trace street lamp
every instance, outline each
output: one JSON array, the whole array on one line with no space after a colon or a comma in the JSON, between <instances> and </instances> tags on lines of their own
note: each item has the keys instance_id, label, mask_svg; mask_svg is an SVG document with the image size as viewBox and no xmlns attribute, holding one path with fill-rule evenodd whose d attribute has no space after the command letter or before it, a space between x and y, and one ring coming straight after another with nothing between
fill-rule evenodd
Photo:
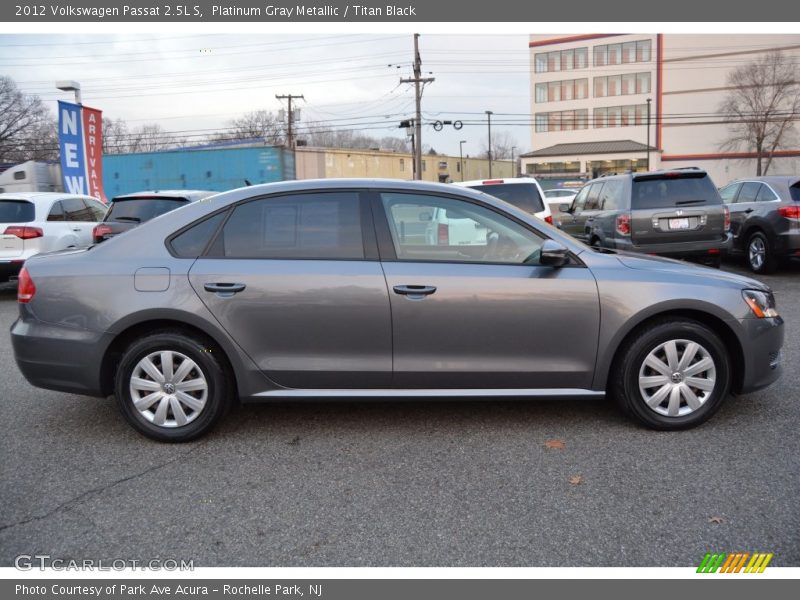
<instances>
[{"instance_id":1,"label":"street lamp","mask_svg":"<svg viewBox=\"0 0 800 600\"><path fill-rule=\"evenodd\" d=\"M64 91L73 91L75 98L75 104L82 105L81 91L81 87L79 82L71 80L60 80L56 81L56 85L57 89Z\"/></svg>"},{"instance_id":2,"label":"street lamp","mask_svg":"<svg viewBox=\"0 0 800 600\"><path fill-rule=\"evenodd\" d=\"M466 143L466 140L461 140L459 143L460 164L461 176L461 180L463 183L464 179L464 174L463 151L463 144Z\"/></svg>"},{"instance_id":3,"label":"street lamp","mask_svg":"<svg viewBox=\"0 0 800 600\"><path fill-rule=\"evenodd\" d=\"M512 177L516 177L517 170L516 168L514 156L514 151L515 151L517 147L516 146L512 146L511 151L512 172Z\"/></svg>"},{"instance_id":4,"label":"street lamp","mask_svg":"<svg viewBox=\"0 0 800 600\"><path fill-rule=\"evenodd\" d=\"M488 176L491 180L492 176L492 163L491 126L491 116L493 112L488 110L484 112L487 114L488 130L488 151L487 151L489 163L489 174Z\"/></svg>"},{"instance_id":5,"label":"street lamp","mask_svg":"<svg viewBox=\"0 0 800 600\"><path fill-rule=\"evenodd\" d=\"M649 173L650 170L650 138L651 116L651 98L647 98L647 129L646 168Z\"/></svg>"}]
</instances>

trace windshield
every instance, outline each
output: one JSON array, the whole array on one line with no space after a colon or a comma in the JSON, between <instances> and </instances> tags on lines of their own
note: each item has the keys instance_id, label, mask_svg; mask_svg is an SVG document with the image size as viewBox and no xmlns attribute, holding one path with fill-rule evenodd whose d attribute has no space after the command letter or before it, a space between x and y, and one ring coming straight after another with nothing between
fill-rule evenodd
<instances>
[{"instance_id":1,"label":"windshield","mask_svg":"<svg viewBox=\"0 0 800 600\"><path fill-rule=\"evenodd\" d=\"M512 184L494 184L474 186L469 186L474 189L485 193L500 199L511 204L524 211L533 214L543 211L544 207L540 194L536 185L529 183L518 183Z\"/></svg>"},{"instance_id":2,"label":"windshield","mask_svg":"<svg viewBox=\"0 0 800 600\"><path fill-rule=\"evenodd\" d=\"M125 221L144 222L163 214L171 211L187 203L185 200L174 198L122 198L113 200L105 221L111 221L118 220Z\"/></svg>"},{"instance_id":3,"label":"windshield","mask_svg":"<svg viewBox=\"0 0 800 600\"><path fill-rule=\"evenodd\" d=\"M0 223L22 223L34 221L35 216L35 206L30 202L19 200L0 200Z\"/></svg>"}]
</instances>

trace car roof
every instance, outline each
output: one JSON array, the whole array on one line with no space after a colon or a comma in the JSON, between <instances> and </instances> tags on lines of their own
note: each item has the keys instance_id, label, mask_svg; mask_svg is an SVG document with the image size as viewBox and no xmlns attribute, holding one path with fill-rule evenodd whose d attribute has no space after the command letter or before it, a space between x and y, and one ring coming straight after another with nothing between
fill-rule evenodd
<instances>
[{"instance_id":1,"label":"car roof","mask_svg":"<svg viewBox=\"0 0 800 600\"><path fill-rule=\"evenodd\" d=\"M190 201L195 201L221 192L205 190L147 190L116 196L113 199L114 201L124 199L133 199L144 196L148 198L184 198Z\"/></svg>"},{"instance_id":2,"label":"car roof","mask_svg":"<svg viewBox=\"0 0 800 600\"><path fill-rule=\"evenodd\" d=\"M516 178L489 178L459 182L453 182L455 185L468 187L488 185L511 184L537 184L536 179L531 177L518 177Z\"/></svg>"},{"instance_id":3,"label":"car roof","mask_svg":"<svg viewBox=\"0 0 800 600\"><path fill-rule=\"evenodd\" d=\"M745 177L739 178L730 183L735 183L749 181L757 181L766 183L781 184L785 184L789 186L795 185L800 182L800 176L796 175L789 175L785 176L765 176Z\"/></svg>"},{"instance_id":4,"label":"car roof","mask_svg":"<svg viewBox=\"0 0 800 600\"><path fill-rule=\"evenodd\" d=\"M15 200L36 201L56 200L63 199L74 198L91 199L96 200L98 199L88 195L74 194L55 192L6 192L4 193L0 193L0 200L7 199Z\"/></svg>"}]
</instances>

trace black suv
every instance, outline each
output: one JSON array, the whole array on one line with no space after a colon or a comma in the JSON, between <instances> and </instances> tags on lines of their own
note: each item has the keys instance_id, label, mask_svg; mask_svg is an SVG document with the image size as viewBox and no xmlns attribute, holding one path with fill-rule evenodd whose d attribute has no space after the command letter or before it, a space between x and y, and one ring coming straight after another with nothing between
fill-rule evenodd
<instances>
[{"instance_id":1,"label":"black suv","mask_svg":"<svg viewBox=\"0 0 800 600\"><path fill-rule=\"evenodd\" d=\"M185 190L170 190L166 191L147 191L114 197L104 218L93 230L93 242L99 243L156 217L176 209L188 203L196 201L217 193L213 191Z\"/></svg>"},{"instance_id":2,"label":"black suv","mask_svg":"<svg viewBox=\"0 0 800 600\"><path fill-rule=\"evenodd\" d=\"M757 273L773 273L781 260L800 255L800 176L768 176L734 181L720 190L721 197L730 208L733 239L731 253L744 254L751 271Z\"/></svg>"},{"instance_id":3,"label":"black suv","mask_svg":"<svg viewBox=\"0 0 800 600\"><path fill-rule=\"evenodd\" d=\"M727 250L730 243L730 225L729 212L707 172L694 168L675 170L607 175L588 182L569 205L560 205L562 229L592 246L662 255L677 258L691 258L718 267L723 253Z\"/></svg>"}]
</instances>

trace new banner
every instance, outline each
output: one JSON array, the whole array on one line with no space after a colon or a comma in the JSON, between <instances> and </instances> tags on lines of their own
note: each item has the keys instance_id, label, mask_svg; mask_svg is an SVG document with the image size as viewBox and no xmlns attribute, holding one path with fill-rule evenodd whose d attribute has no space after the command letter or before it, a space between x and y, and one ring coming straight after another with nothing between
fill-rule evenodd
<instances>
[{"instance_id":1,"label":"new banner","mask_svg":"<svg viewBox=\"0 0 800 600\"><path fill-rule=\"evenodd\" d=\"M102 180L102 111L67 102L59 101L59 140L62 175L64 190L70 193L91 195L106 203Z\"/></svg>"}]
</instances>

